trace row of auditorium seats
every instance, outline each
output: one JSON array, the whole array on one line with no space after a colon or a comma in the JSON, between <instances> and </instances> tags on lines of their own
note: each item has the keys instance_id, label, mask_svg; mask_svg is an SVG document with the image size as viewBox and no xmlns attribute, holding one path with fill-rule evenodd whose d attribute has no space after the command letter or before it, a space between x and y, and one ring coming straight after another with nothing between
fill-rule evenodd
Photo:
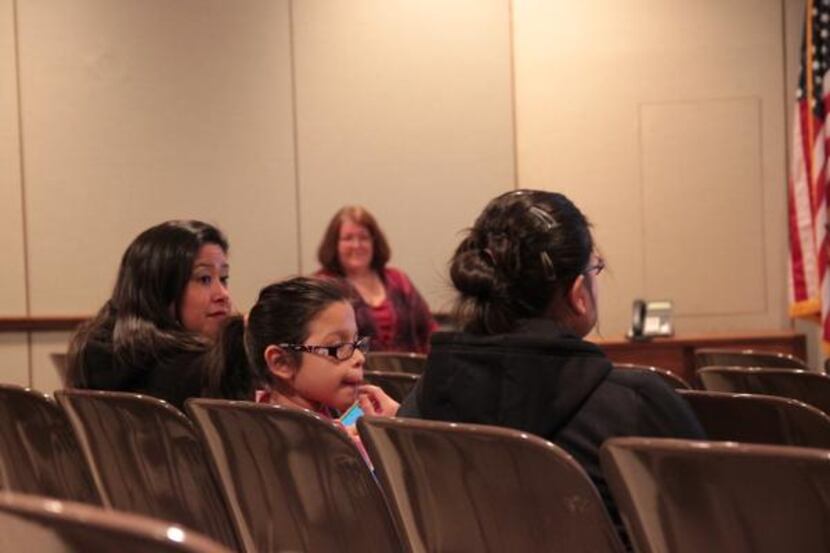
<instances>
[{"instance_id":1,"label":"row of auditorium seats","mask_svg":"<svg viewBox=\"0 0 830 553\"><path fill-rule=\"evenodd\" d=\"M392 352L370 352L367 356L365 368L365 379L369 382L380 386L394 399L400 402L417 382L417 377L424 373L427 358L425 354ZM702 348L695 351L695 361L698 368L713 366L735 366L800 369L807 370L806 364L798 358L788 354L742 350ZM615 363L615 368L653 372L674 388L683 389L691 388L692 384L670 370L639 364ZM65 353L52 353L51 357L61 381L65 383L66 359Z\"/></svg>"},{"instance_id":2,"label":"row of auditorium seats","mask_svg":"<svg viewBox=\"0 0 830 553\"><path fill-rule=\"evenodd\" d=\"M365 379L369 382L380 386L392 397L400 402L414 386L426 365L426 356L421 354L403 353L371 352L367 357ZM738 350L702 348L695 352L696 365L700 368L712 366L753 367L763 367L793 370L807 370L804 362L793 356L779 353L761 352L750 350ZM674 372L662 368L639 364L623 363L614 363L615 369L645 371L657 375L675 389L691 389L695 383L688 382Z\"/></svg>"},{"instance_id":3,"label":"row of auditorium seats","mask_svg":"<svg viewBox=\"0 0 830 553\"><path fill-rule=\"evenodd\" d=\"M747 349L699 348L694 351L695 367L700 368L710 366L745 366L775 368L787 368L808 370L806 363L802 360L790 354ZM414 353L382 352L370 352L367 356L366 369L391 372L403 372L417 374L422 374L426 365L426 355Z\"/></svg>"},{"instance_id":4,"label":"row of auditorium seats","mask_svg":"<svg viewBox=\"0 0 830 553\"><path fill-rule=\"evenodd\" d=\"M422 354L385 352L372 352L367 355L366 368L366 379L383 387L396 399L410 389L416 380L411 375L422 375L426 366L426 356ZM805 362L790 354L750 350L742 350L715 348L699 348L694 352L695 366L699 369L712 366L729 367L749 367L803 370L809 370ZM670 370L641 364L615 363L615 368L621 369L647 371L657 375L675 389L688 389L702 385L698 382L688 382Z\"/></svg>"},{"instance_id":5,"label":"row of auditorium seats","mask_svg":"<svg viewBox=\"0 0 830 553\"><path fill-rule=\"evenodd\" d=\"M277 551L287 547L310 551L349 550L475 551L504 549L507 544L529 550L599 550L617 551L620 546L589 480L564 452L542 440L509 430L451 424L374 419L360 423L360 431L391 505L392 522L382 496L373 509L357 503L352 492L363 498L379 495L351 443L336 429L328 428L329 442L340 443L340 452L318 442L327 431L304 427L308 414L237 402L197 400L187 405L193 420L197 421L202 439L187 418L161 401L132 395L89 392L58 392L63 410L41 394L10 388L1 391L27 400L1 397L0 438L11 459L1 455L0 487L26 493L66 498L170 520L201 531L232 549L247 551ZM685 395L714 439L826 447L830 419L818 410L788 400L689 391ZM575 507L562 497L576 499L580 515L541 521L531 511L555 512L557 506ZM712 421L751 421L766 416L760 424L737 424L714 433L704 414ZM513 441L555 456L555 461L541 461L508 442ZM403 396L419 376L393 367L392 377L404 377ZM541 489L559 502L548 506L549 499L533 499ZM528 512L506 501L512 498L533 507ZM289 432L282 421L292 417L299 417ZM478 440L486 445L460 445L457 440ZM549 476L556 472L575 489ZM502 513L504 504L511 504L511 518ZM571 463L578 473L571 474L561 468ZM802 412L792 421L792 403ZM625 369L660 371L637 366L620 367ZM593 541L578 531L581 522ZM685 384L660 373L680 388ZM79 439L78 447L64 412ZM422 364L423 356L406 356ZM540 486L539 481L550 482L553 487ZM367 371L369 376L390 371ZM734 408L735 400L748 407ZM440 437L448 432L461 437ZM429 451L427 460L418 452Z\"/></svg>"},{"instance_id":6,"label":"row of auditorium seats","mask_svg":"<svg viewBox=\"0 0 830 553\"><path fill-rule=\"evenodd\" d=\"M2 388L1 487L11 491L98 503L107 508L148 515L196 530L232 550L249 551L621 551L620 545L595 489L580 467L561 449L536 437L508 429L404 419L364 418L357 424L384 493L351 441L334 424L306 412L244 402L198 399L187 402L190 419L160 400L131 394L82 391L57 391L59 407L41 394L8 386ZM776 550L827 551L827 537L815 531L816 517L830 516L827 494L814 487L830 484L830 458L823 452L796 448L629 438L609 440L603 448L603 465L639 551L771 551ZM795 497L803 497L811 512L803 512ZM780 490L782 479L797 490ZM826 424L828 417L814 409ZM717 471L705 465L716 461ZM784 539L794 547L781 548Z\"/></svg>"}]
</instances>

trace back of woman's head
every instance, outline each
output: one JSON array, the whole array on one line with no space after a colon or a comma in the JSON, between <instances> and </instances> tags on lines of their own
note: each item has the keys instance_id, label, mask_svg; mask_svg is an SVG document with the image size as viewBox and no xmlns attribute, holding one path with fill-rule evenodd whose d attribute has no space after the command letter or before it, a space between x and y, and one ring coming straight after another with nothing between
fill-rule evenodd
<instances>
[{"instance_id":1,"label":"back of woman's head","mask_svg":"<svg viewBox=\"0 0 830 553\"><path fill-rule=\"evenodd\" d=\"M457 315L466 331L490 334L507 332L513 329L519 319L543 316L563 301L569 288L588 265L593 249L589 223L577 207L562 194L535 190L518 190L498 196L488 204L454 254L450 269L451 280L458 291Z\"/></svg>"},{"instance_id":2,"label":"back of woman's head","mask_svg":"<svg viewBox=\"0 0 830 553\"><path fill-rule=\"evenodd\" d=\"M251 370L257 386L261 387L274 385L275 381L268 368L264 354L268 345L291 344L302 344L308 337L310 324L318 314L334 303L349 301L349 292L338 280L310 277L297 277L269 285L261 290L257 301L248 314L247 321L243 332L241 320L237 319L229 325L228 332L233 333L235 327L237 337L229 336L227 340L223 340L224 356L229 363L234 359L247 358ZM301 354L286 349L285 354L291 357L294 363L298 363ZM242 343L245 351L233 352L233 342ZM239 339L240 334L244 337Z\"/></svg>"},{"instance_id":3,"label":"back of woman's head","mask_svg":"<svg viewBox=\"0 0 830 553\"><path fill-rule=\"evenodd\" d=\"M340 231L344 222L349 221L366 228L372 239L372 251L371 268L380 274L383 270L391 257L391 249L385 236L373 215L365 208L361 206L345 206L336 213L329 222L318 249L318 259L323 269L331 273L343 276L344 272L339 255L338 246L340 238Z\"/></svg>"}]
</instances>

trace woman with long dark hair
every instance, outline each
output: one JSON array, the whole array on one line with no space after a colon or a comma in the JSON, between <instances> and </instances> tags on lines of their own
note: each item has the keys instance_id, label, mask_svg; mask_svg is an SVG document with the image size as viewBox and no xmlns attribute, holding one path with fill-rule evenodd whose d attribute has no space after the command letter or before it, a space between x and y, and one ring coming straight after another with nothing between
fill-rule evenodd
<instances>
[{"instance_id":1,"label":"woman with long dark hair","mask_svg":"<svg viewBox=\"0 0 830 553\"><path fill-rule=\"evenodd\" d=\"M223 396L226 390L245 390L248 376L243 373L231 375L210 360L211 347L232 308L227 286L229 272L227 238L215 227L199 220L165 222L144 231L132 242L123 255L112 295L95 316L78 330L71 341L68 358L67 386L71 387L144 393L161 398L180 408L186 398L204 395Z\"/></svg>"},{"instance_id":2,"label":"woman with long dark hair","mask_svg":"<svg viewBox=\"0 0 830 553\"><path fill-rule=\"evenodd\" d=\"M399 414L419 414L427 419L500 425L534 433L560 445L580 462L597 486L617 523L616 510L599 466L598 451L604 439L617 436L704 438L702 428L687 404L657 376L633 371L615 371L599 347L583 339L597 323L598 277L605 264L596 252L588 221L578 208L562 194L522 189L494 198L485 208L455 252L450 265L451 280L458 293L457 315L463 331L434 334L426 371L415 394L406 401Z\"/></svg>"}]
</instances>

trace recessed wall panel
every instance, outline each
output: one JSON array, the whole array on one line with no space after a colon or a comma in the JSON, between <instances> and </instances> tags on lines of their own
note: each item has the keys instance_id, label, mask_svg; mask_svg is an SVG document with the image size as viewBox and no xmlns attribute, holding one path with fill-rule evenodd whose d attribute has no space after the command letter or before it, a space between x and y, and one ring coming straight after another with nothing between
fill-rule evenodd
<instances>
[{"instance_id":1,"label":"recessed wall panel","mask_svg":"<svg viewBox=\"0 0 830 553\"><path fill-rule=\"evenodd\" d=\"M316 250L327 222L339 207L362 203L376 215L393 248L391 264L407 271L435 309L443 309L450 294L446 265L460 238L459 231L469 226L488 199L514 186L509 3L503 0L409 0L391 3L384 0L308 0L294 3L300 202L303 271L317 270Z\"/></svg>"},{"instance_id":2,"label":"recessed wall panel","mask_svg":"<svg viewBox=\"0 0 830 553\"><path fill-rule=\"evenodd\" d=\"M761 111L758 97L649 105L641 107L645 277L647 297L673 299L677 316L735 315L762 314L766 311L766 266L764 259L763 191L761 153Z\"/></svg>"},{"instance_id":3,"label":"recessed wall panel","mask_svg":"<svg viewBox=\"0 0 830 553\"><path fill-rule=\"evenodd\" d=\"M231 287L237 303L244 308L251 304L260 286L279 273L296 270L297 250L292 128L288 2L277 0L186 0L175 2L156 0L72 0L57 3L47 0L19 1L21 75L32 306L33 314L92 313L111 291L119 258L127 245L141 230L170 218L197 218L217 224L229 235L231 246Z\"/></svg>"},{"instance_id":4,"label":"recessed wall panel","mask_svg":"<svg viewBox=\"0 0 830 553\"><path fill-rule=\"evenodd\" d=\"M550 2L543 0L513 2L516 91L516 119L519 185L555 189L571 197L593 222L595 238L610 267L600 278L600 332L607 337L618 337L629 327L632 299L671 294L679 302L675 325L678 333L782 328L788 325L786 314L786 159L785 90L794 85L784 82L782 3L777 0L706 0L691 3L678 0L635 0L627 2ZM763 236L712 242L706 232L689 235L691 219L663 221L672 228L667 232L653 230L652 221L661 221L653 206L659 205L662 213L681 213L690 200L679 178L661 178L659 183L644 173L641 128L641 106L674 105L754 98L756 115L749 130L741 127L748 119L732 115L722 125L725 135L709 136L712 147L741 148L734 137L750 131L756 148L750 177L743 175L724 184L702 211L711 216L724 214L714 209L747 191L748 178L756 178L752 196L743 200L730 236L742 236L763 221ZM655 260L675 259L681 249L705 254L697 263L713 267L725 259L744 261L743 268L712 296L713 284L701 281L697 272L678 271L676 263L665 266ZM674 130L680 137L700 134L700 122L693 118L673 121ZM689 147L687 142L660 145L672 159L691 153L674 150ZM709 220L695 217L694 224L706 227ZM749 162L743 158L734 162L745 168Z\"/></svg>"}]
</instances>

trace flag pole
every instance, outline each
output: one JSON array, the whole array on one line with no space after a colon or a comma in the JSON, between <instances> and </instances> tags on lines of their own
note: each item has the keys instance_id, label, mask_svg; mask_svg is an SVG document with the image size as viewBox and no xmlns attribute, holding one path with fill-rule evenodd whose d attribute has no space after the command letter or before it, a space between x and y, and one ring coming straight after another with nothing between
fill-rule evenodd
<instances>
[{"instance_id":1,"label":"flag pole","mask_svg":"<svg viewBox=\"0 0 830 553\"><path fill-rule=\"evenodd\" d=\"M813 0L806 0L805 35L804 63L805 67L805 88L807 111L806 121L807 125L808 146L807 151L808 158L807 162L808 180L810 184L809 190L813 193L812 197L817 199L816 188L813 172L814 152L814 121L813 117L814 109L814 89L813 62L814 56L812 55L813 47ZM815 242L816 232L815 225L813 225L814 244Z\"/></svg>"}]
</instances>

